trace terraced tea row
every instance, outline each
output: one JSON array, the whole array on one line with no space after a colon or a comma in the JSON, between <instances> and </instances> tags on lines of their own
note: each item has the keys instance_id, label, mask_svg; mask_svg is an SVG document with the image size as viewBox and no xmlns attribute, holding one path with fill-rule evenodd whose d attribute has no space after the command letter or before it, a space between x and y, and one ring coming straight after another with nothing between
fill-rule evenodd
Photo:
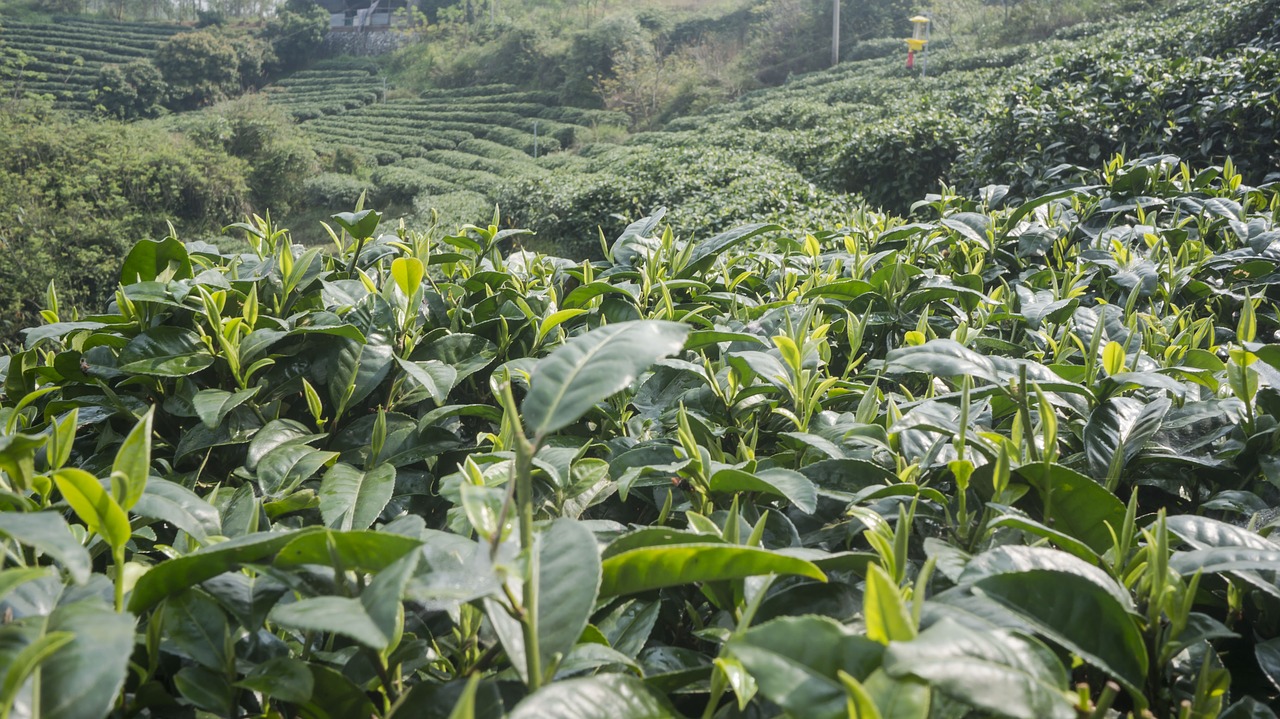
<instances>
[{"instance_id":1,"label":"terraced tea row","mask_svg":"<svg viewBox=\"0 0 1280 719\"><path fill-rule=\"evenodd\" d=\"M39 23L0 21L0 81L12 84L26 92L52 96L60 108L86 110L92 107L90 92L102 65L122 64L152 57L158 46L183 28L171 25L90 20L79 18L55 18L53 22Z\"/></svg>"},{"instance_id":2,"label":"terraced tea row","mask_svg":"<svg viewBox=\"0 0 1280 719\"><path fill-rule=\"evenodd\" d=\"M434 207L445 194L467 192L471 207L479 197L487 203L504 181L515 176L540 176L542 171L533 158L560 151L589 138L592 126L625 124L625 117L611 112L554 106L550 93L520 92L507 85L429 91L418 97L378 102L384 88L374 68L335 68L304 71L266 90L272 103L286 107L318 146L332 150L355 151L379 166L368 186L380 200L408 204L426 195ZM349 195L357 186L334 175L312 181L315 200L340 201L339 190Z\"/></svg>"},{"instance_id":3,"label":"terraced tea row","mask_svg":"<svg viewBox=\"0 0 1280 719\"><path fill-rule=\"evenodd\" d=\"M345 64L335 67L325 67L302 71L281 80L265 89L272 103L283 108L297 121L304 121L345 112L378 101L385 91L376 65L366 64Z\"/></svg>"}]
</instances>

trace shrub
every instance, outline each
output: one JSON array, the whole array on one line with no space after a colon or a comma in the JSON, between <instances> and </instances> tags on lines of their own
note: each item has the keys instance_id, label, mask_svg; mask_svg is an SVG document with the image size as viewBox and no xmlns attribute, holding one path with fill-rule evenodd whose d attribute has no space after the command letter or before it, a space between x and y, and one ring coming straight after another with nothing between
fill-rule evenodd
<instances>
[{"instance_id":1,"label":"shrub","mask_svg":"<svg viewBox=\"0 0 1280 719\"><path fill-rule=\"evenodd\" d=\"M276 213L286 212L292 205L302 200L303 191L300 179L314 175L319 169L319 159L307 136L296 132L288 118L280 109L269 106L261 97L247 97L219 104L205 112L179 116L173 125L203 145L243 160L248 166L246 180L249 188L252 206L259 212L270 210Z\"/></svg>"},{"instance_id":2,"label":"shrub","mask_svg":"<svg viewBox=\"0 0 1280 719\"><path fill-rule=\"evenodd\" d=\"M34 321L37 302L51 279L56 279L61 293L90 310L101 310L115 289L120 262L127 248L140 237L159 237L168 232L168 221L185 231L202 232L240 219L247 208L246 162L192 142L152 122L125 124L108 120L80 121L10 103L0 116L0 213L0 341L11 340L16 329Z\"/></svg>"},{"instance_id":3,"label":"shrub","mask_svg":"<svg viewBox=\"0 0 1280 719\"><path fill-rule=\"evenodd\" d=\"M116 306L89 318L54 300L22 350L0 358L4 652L38 696L75 699L47 717L110 717L123 702L138 716L404 717L617 718L731 717L862 718L1274 717L1280 625L1275 534L1278 347L1260 340L1275 333L1276 188L1247 188L1227 166L1191 170L1172 157L1110 164L1059 196L992 207L993 192L932 200L931 214L908 226L862 212L847 233L809 224L792 233L759 226L689 237L665 232L659 216L639 217L595 264L512 251L480 207L458 211L483 227L388 232L375 211L333 216L354 239L329 252L294 247L288 234L254 222L243 255L173 238L132 249Z\"/></svg>"},{"instance_id":4,"label":"shrub","mask_svg":"<svg viewBox=\"0 0 1280 719\"><path fill-rule=\"evenodd\" d=\"M572 165L557 173L528 175L510 180L497 192L498 203L509 221L536 231L540 248L551 248L569 257L596 257L599 252L598 227L607 236L616 236L631 221L664 206L670 208L672 226L681 233L717 232L732 224L754 221L834 221L844 210L844 202L823 193L792 168L775 159L739 149L713 148L641 148L615 147L599 153L586 168Z\"/></svg>"},{"instance_id":5,"label":"shrub","mask_svg":"<svg viewBox=\"0 0 1280 719\"><path fill-rule=\"evenodd\" d=\"M414 202L415 214L424 219L432 217L434 212L445 222L451 225L455 223L472 223L483 226L491 222L494 214L495 206L492 200L484 194L469 190L457 190L438 194L432 193L420 196Z\"/></svg>"}]
</instances>

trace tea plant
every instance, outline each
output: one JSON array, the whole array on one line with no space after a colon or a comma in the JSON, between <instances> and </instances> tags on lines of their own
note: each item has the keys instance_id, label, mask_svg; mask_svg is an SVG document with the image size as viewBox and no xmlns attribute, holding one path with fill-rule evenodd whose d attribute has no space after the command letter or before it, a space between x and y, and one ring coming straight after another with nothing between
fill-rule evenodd
<instances>
[{"instance_id":1,"label":"tea plant","mask_svg":"<svg viewBox=\"0 0 1280 719\"><path fill-rule=\"evenodd\" d=\"M298 247L265 217L238 225L253 251L238 255L174 238L140 242L125 261L115 301L105 315L78 314L49 289L41 326L28 330L24 349L0 361L0 541L3 545L0 712L13 716L537 717L1268 717L1280 691L1280 545L1274 543L1280 353L1274 347L1278 193L1245 184L1231 165L1195 170L1168 156L1111 161L1086 184L1021 202L998 186L972 198L948 192L926 198L915 224L864 214L844 232L794 232L763 223L686 241L663 229L661 212L628 226L595 262L574 262L512 248L520 233L491 226L423 234L382 228L373 210L334 215L331 250Z\"/></svg>"}]
</instances>

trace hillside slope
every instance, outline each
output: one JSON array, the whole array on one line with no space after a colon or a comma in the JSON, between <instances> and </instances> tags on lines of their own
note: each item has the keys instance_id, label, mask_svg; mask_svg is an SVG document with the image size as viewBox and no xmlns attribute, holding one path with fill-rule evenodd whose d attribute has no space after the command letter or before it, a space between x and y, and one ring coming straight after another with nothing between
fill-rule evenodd
<instances>
[{"instance_id":1,"label":"hillside slope","mask_svg":"<svg viewBox=\"0 0 1280 719\"><path fill-rule=\"evenodd\" d=\"M603 226L608 236L627 222L665 204L675 227L694 233L715 231L740 221L818 222L837 227L862 197L870 206L904 214L915 199L953 184L972 191L986 184L1010 184L1020 196L1070 181L1079 166L1092 169L1115 154L1171 153L1189 161L1217 163L1231 156L1252 182L1280 169L1280 101L1273 90L1280 80L1274 0L1240 2L1185 2L1117 22L1073 27L1052 41L992 50L940 49L931 54L927 79L905 69L901 52L852 62L669 124L664 131L639 135L622 147L589 147L562 168L512 185L499 197L511 223L534 228L549 246L563 245L578 253L591 252L597 244L592 227Z\"/></svg>"},{"instance_id":2,"label":"hillside slope","mask_svg":"<svg viewBox=\"0 0 1280 719\"><path fill-rule=\"evenodd\" d=\"M151 60L160 44L185 28L170 24L123 22L75 17L56 17L50 22L0 22L0 82L12 93L29 93L52 98L57 108L69 110L90 110L93 106L92 92L100 71L105 65L124 64L143 59Z\"/></svg>"}]
</instances>

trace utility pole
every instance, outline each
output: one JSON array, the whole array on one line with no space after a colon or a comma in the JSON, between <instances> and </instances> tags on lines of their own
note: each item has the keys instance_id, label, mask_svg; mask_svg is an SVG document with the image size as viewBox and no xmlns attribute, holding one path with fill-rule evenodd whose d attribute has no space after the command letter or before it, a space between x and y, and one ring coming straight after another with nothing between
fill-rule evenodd
<instances>
[{"instance_id":1,"label":"utility pole","mask_svg":"<svg viewBox=\"0 0 1280 719\"><path fill-rule=\"evenodd\" d=\"M833 5L831 64L833 66L837 65L839 61L840 14L840 0L833 0Z\"/></svg>"}]
</instances>

